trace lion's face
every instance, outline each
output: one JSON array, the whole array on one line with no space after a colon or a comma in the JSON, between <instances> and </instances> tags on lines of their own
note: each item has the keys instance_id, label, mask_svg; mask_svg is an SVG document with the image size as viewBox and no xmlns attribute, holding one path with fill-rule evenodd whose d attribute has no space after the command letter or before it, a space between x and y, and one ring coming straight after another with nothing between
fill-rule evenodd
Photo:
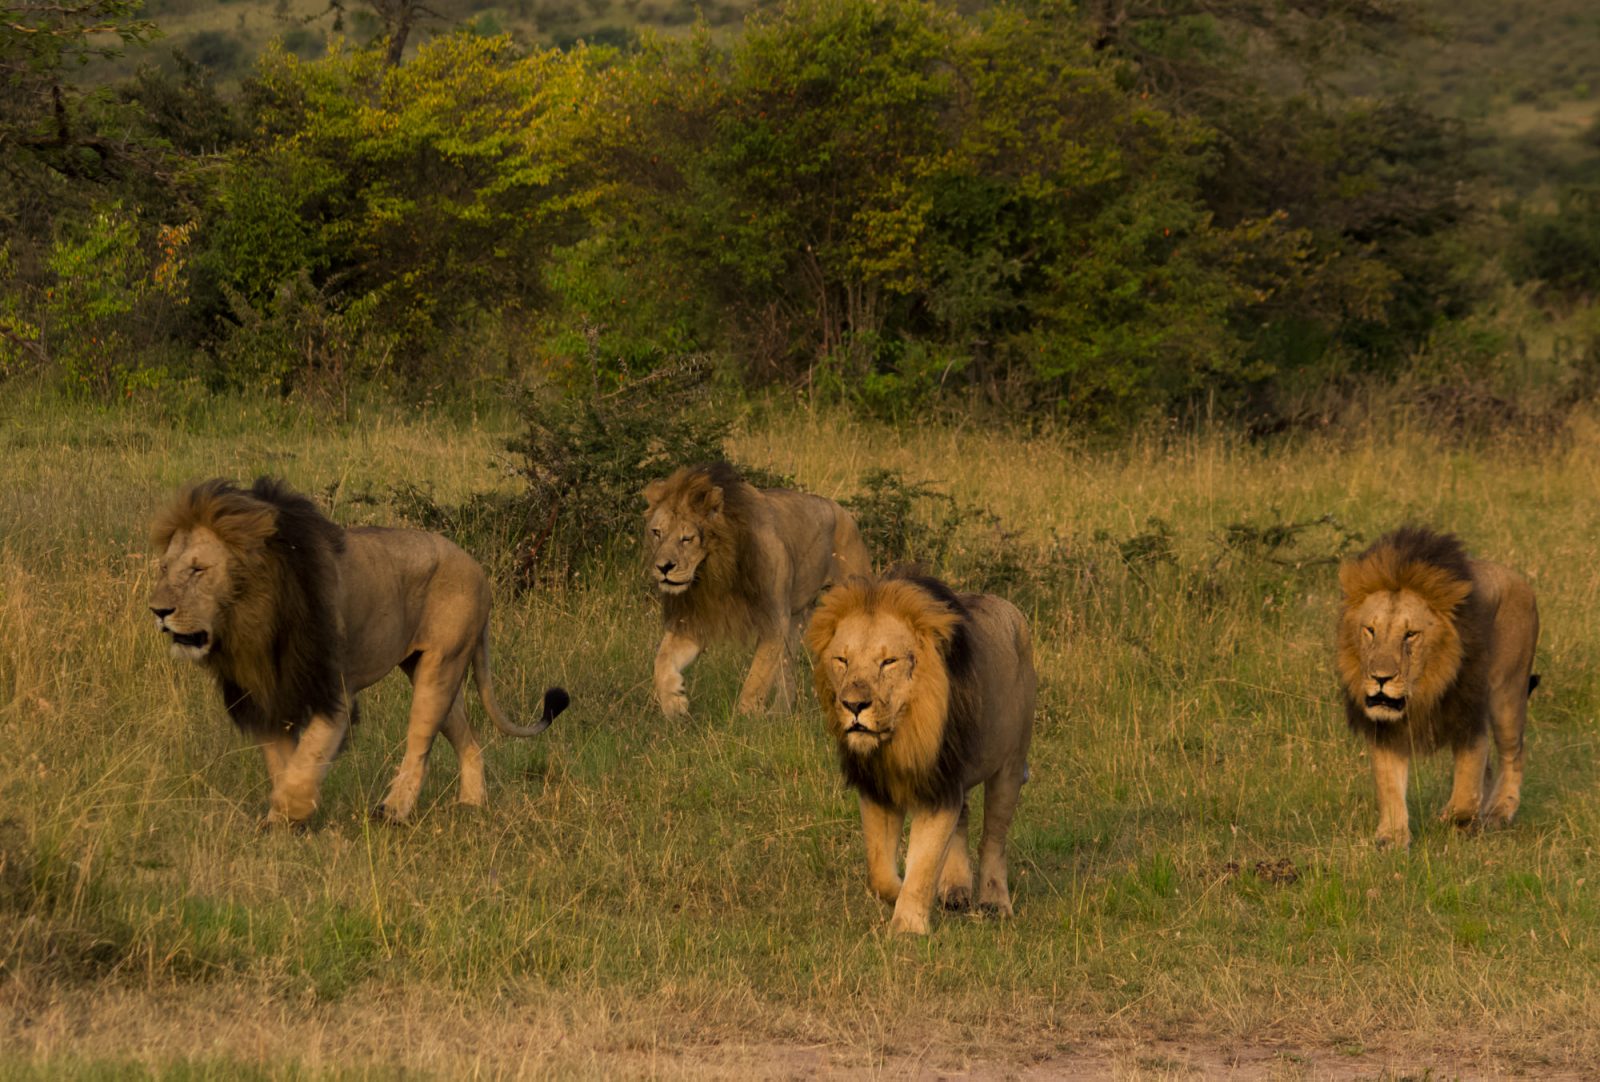
<instances>
[{"instance_id":1,"label":"lion's face","mask_svg":"<svg viewBox=\"0 0 1600 1082\"><path fill-rule=\"evenodd\" d=\"M1373 592L1345 614L1353 632L1359 664L1359 688L1352 680L1350 690L1368 718L1377 723L1393 723L1403 720L1416 691L1420 676L1435 671L1441 654L1453 649L1454 634L1439 614L1411 590Z\"/></svg>"},{"instance_id":2,"label":"lion's face","mask_svg":"<svg viewBox=\"0 0 1600 1082\"><path fill-rule=\"evenodd\" d=\"M148 602L161 631L169 636L173 656L199 662L215 647L217 619L228 594L230 550L209 528L197 527L175 532L160 559L159 579Z\"/></svg>"},{"instance_id":3,"label":"lion's face","mask_svg":"<svg viewBox=\"0 0 1600 1082\"><path fill-rule=\"evenodd\" d=\"M839 621L830 640L819 649L817 662L831 691L831 701L825 702L831 727L848 750L863 757L889 742L915 693L918 664L918 636L897 614L880 610L875 612L855 611Z\"/></svg>"},{"instance_id":4,"label":"lion's face","mask_svg":"<svg viewBox=\"0 0 1600 1082\"><path fill-rule=\"evenodd\" d=\"M697 487L668 498L669 489L666 482L656 481L646 488L644 493L649 505L646 514L646 544L652 576L659 590L666 595L682 594L692 586L708 555L708 530L723 510L723 492L719 487Z\"/></svg>"}]
</instances>

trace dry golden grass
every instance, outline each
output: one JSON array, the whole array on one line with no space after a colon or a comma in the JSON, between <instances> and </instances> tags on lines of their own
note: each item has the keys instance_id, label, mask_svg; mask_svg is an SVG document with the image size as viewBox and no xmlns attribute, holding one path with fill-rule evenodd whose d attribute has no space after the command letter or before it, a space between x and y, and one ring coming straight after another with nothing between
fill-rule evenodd
<instances>
[{"instance_id":1,"label":"dry golden grass","mask_svg":"<svg viewBox=\"0 0 1600 1082\"><path fill-rule=\"evenodd\" d=\"M186 477L273 471L330 501L344 522L388 520L387 485L405 478L450 503L502 482L494 458L513 420L373 409L344 422L228 401L102 414L14 395L0 410L0 1009L0 1076L391 1074L781 1076L833 1070L1154 1078L1233 1067L1249 1077L1316 1077L1435 1068L1443 1074L1582 1072L1600 1051L1593 837L1597 836L1595 477L1600 477L1600 428L1580 417L1562 442L1457 446L1413 429L1263 448L1223 436L1143 440L1116 452L962 425L897 429L778 409L736 437L735 452L833 497L853 494L866 468L894 465L1000 517L968 524L950 562L968 576L1009 575L1034 624L1043 686L1032 772L1013 831L1014 921L941 918L927 941L893 941L866 884L852 797L840 789L815 706L751 721L730 714L745 656L720 650L693 668L695 718L668 725L648 700L655 620L647 588L630 564L568 589L498 599L494 644L501 703L526 715L547 682L569 686L575 706L537 741L489 740L490 809L456 810L450 752L437 754L415 826L385 829L366 819L398 757L408 690L397 676L367 694L361 732L330 774L319 829L305 837L257 833L265 771L225 721L204 676L167 658L142 604L151 569L142 534L151 509ZM1539 591L1543 622L1523 813L1509 832L1458 835L1431 820L1449 785L1445 758L1423 762L1412 786L1417 839L1409 855L1374 852L1375 808L1363 750L1343 732L1330 666L1333 527L1268 553L1224 544L1229 528L1326 516L1367 537L1408 518L1460 531L1473 549L1524 568ZM1118 548L1153 532L1163 522L1172 558L1125 565ZM1021 567L995 568L1004 548L1029 554Z\"/></svg>"}]
</instances>

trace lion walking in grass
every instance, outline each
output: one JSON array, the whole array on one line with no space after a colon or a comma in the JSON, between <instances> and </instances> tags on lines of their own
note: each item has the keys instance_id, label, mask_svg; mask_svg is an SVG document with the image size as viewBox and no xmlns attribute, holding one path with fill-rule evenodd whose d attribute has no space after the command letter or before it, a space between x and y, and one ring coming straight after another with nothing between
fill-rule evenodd
<instances>
[{"instance_id":1,"label":"lion walking in grass","mask_svg":"<svg viewBox=\"0 0 1600 1082\"><path fill-rule=\"evenodd\" d=\"M653 692L666 717L684 716L689 711L683 672L709 641L755 639L755 655L737 701L738 712L748 715L764 708L775 684L784 707L792 706L795 687L792 658L805 616L826 585L870 572L870 559L851 516L835 502L819 496L782 489L756 489L725 462L681 469L646 486L646 545L651 575L661 596L663 633L654 662Z\"/></svg>"},{"instance_id":2,"label":"lion walking in grass","mask_svg":"<svg viewBox=\"0 0 1600 1082\"><path fill-rule=\"evenodd\" d=\"M890 930L926 935L934 894L946 909L965 909L973 902L974 878L968 848L968 794L980 784L984 787L984 812L976 891L977 905L1003 916L1012 915L1005 851L1006 836L1026 777L1037 689L1031 639L1023 614L1009 602L992 594L957 594L936 579L898 571L878 580L855 579L831 590L820 603L805 637L814 662L815 689L847 783L858 792L870 887L894 907ZM903 880L897 866L902 825L909 812L911 824Z\"/></svg>"},{"instance_id":3,"label":"lion walking in grass","mask_svg":"<svg viewBox=\"0 0 1600 1082\"><path fill-rule=\"evenodd\" d=\"M1529 697L1539 680L1532 670L1540 623L1533 591L1521 574L1501 564L1471 559L1454 536L1406 526L1387 535L1339 569L1343 597L1335 657L1349 726L1368 741L1375 776L1379 816L1376 844L1405 848L1411 840L1405 792L1411 756L1449 745L1455 757L1452 793L1439 816L1460 826L1509 824L1518 810L1524 771L1524 737ZM1491 739L1500 770L1491 768Z\"/></svg>"},{"instance_id":4,"label":"lion walking in grass","mask_svg":"<svg viewBox=\"0 0 1600 1082\"><path fill-rule=\"evenodd\" d=\"M260 478L247 490L219 478L189 486L155 520L152 536L161 564L149 606L176 656L196 662L213 673L229 716L260 745L272 786L267 824L300 825L311 818L319 804L321 784L356 715L356 694L399 666L414 685L405 756L375 815L391 821L407 820L415 808L433 741L442 730L460 760L460 803L481 806L485 799L484 763L478 742L468 722L463 691L469 668L475 676L481 703L500 731L530 737L543 731L569 702L562 688L547 689L541 722L524 728L508 721L494 700L489 663L490 587L482 568L471 556L440 535L411 529L343 528L328 520L311 501L274 479Z\"/></svg>"}]
</instances>

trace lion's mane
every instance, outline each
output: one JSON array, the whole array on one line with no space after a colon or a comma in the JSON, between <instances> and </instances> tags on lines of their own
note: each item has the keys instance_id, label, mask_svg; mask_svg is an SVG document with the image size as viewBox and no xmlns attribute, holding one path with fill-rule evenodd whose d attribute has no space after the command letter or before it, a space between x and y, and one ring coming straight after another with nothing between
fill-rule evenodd
<instances>
[{"instance_id":1,"label":"lion's mane","mask_svg":"<svg viewBox=\"0 0 1600 1082\"><path fill-rule=\"evenodd\" d=\"M838 748L841 771L846 784L880 805L904 808L914 806L958 806L964 798L964 776L978 722L975 663L970 615L956 594L940 580L905 569L894 569L879 580L855 578L825 594L806 636L814 657L826 647L839 623L852 613L887 611L915 630L919 644L914 690L891 740L862 757L847 749L836 709L827 711L828 725ZM826 665L817 663L813 672L820 702L831 702L835 693Z\"/></svg>"},{"instance_id":2,"label":"lion's mane","mask_svg":"<svg viewBox=\"0 0 1600 1082\"><path fill-rule=\"evenodd\" d=\"M155 520L151 535L159 552L179 530L210 529L229 551L229 580L215 626L216 645L203 661L217 679L228 714L239 728L256 732L279 724L298 732L314 714L330 714L343 706L342 641L336 607L337 559L344 549L344 530L326 518L311 501L276 479L262 476L246 491L225 478L211 479L186 488Z\"/></svg>"},{"instance_id":3,"label":"lion's mane","mask_svg":"<svg viewBox=\"0 0 1600 1082\"><path fill-rule=\"evenodd\" d=\"M769 561L751 526L760 494L729 463L720 461L678 470L668 478L661 500L697 522L703 530L706 555L691 587L682 593L662 597L664 623L698 637L745 639L764 633L782 634L782 627L767 627L774 616L763 602ZM713 488L722 490L721 514L707 516L703 510Z\"/></svg>"},{"instance_id":4,"label":"lion's mane","mask_svg":"<svg viewBox=\"0 0 1600 1082\"><path fill-rule=\"evenodd\" d=\"M1336 657L1349 728L1383 746L1402 746L1422 753L1469 737L1482 723L1488 691L1487 660L1484 656L1491 617L1476 592L1469 558L1458 538L1421 527L1404 526L1380 538L1341 570L1344 601L1340 617ZM1404 722L1377 724L1362 710L1364 674L1360 657L1358 607L1371 593L1413 591L1440 618L1442 631L1425 671L1413 683Z\"/></svg>"}]
</instances>

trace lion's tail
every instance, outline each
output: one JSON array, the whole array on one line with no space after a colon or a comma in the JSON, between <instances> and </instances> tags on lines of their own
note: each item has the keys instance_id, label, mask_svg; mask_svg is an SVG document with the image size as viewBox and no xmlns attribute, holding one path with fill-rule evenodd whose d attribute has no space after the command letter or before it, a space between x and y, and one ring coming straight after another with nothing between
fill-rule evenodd
<instances>
[{"instance_id":1,"label":"lion's tail","mask_svg":"<svg viewBox=\"0 0 1600 1082\"><path fill-rule=\"evenodd\" d=\"M520 737L531 737L542 733L569 704L571 696L561 687L549 687L544 694L541 720L537 724L525 727L514 724L501 712L493 693L488 648L488 629L486 623L474 652L472 666L481 703L499 730L508 735Z\"/></svg>"}]
</instances>

